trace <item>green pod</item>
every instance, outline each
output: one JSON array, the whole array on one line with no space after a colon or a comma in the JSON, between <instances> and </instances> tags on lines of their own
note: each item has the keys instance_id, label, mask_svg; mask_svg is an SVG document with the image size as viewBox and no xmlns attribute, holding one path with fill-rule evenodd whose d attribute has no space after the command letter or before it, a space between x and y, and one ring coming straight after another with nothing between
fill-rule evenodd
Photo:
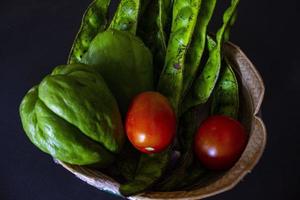
<instances>
[{"instance_id":1,"label":"green pod","mask_svg":"<svg viewBox=\"0 0 300 200\"><path fill-rule=\"evenodd\" d=\"M205 47L206 42L207 28L210 21L214 12L217 0L202 0L201 8L200 9L197 23L195 29L192 41L188 50L188 52L185 65L186 65L185 69L184 70L184 85L183 94L185 95L188 90L189 90L198 70Z\"/></svg>"},{"instance_id":2,"label":"green pod","mask_svg":"<svg viewBox=\"0 0 300 200\"><path fill-rule=\"evenodd\" d=\"M141 0L121 0L116 12L109 27L111 29L119 30L122 31L126 31L130 32L135 35L136 33L138 21L139 16L141 7Z\"/></svg>"},{"instance_id":3,"label":"green pod","mask_svg":"<svg viewBox=\"0 0 300 200\"><path fill-rule=\"evenodd\" d=\"M134 180L135 175L136 171L139 161L141 154L137 149L135 149L129 141L127 141L124 146L122 150L116 159L116 168L118 171L118 172L126 181L130 181Z\"/></svg>"},{"instance_id":4,"label":"green pod","mask_svg":"<svg viewBox=\"0 0 300 200\"><path fill-rule=\"evenodd\" d=\"M215 40L212 36L208 35L206 36L207 40L207 48L210 53L217 45Z\"/></svg>"},{"instance_id":5,"label":"green pod","mask_svg":"<svg viewBox=\"0 0 300 200\"><path fill-rule=\"evenodd\" d=\"M224 39L224 33L226 32L227 28L230 24L233 15L235 15L239 0L232 0L230 5L225 12L223 16L223 24L217 33L216 38L216 46L209 50L209 56L207 61L200 75L196 80L190 91L187 95L183 103L182 112L186 111L192 107L202 104L206 103L211 95L214 88L219 77L219 73L221 68L222 54L222 46Z\"/></svg>"},{"instance_id":6,"label":"green pod","mask_svg":"<svg viewBox=\"0 0 300 200\"><path fill-rule=\"evenodd\" d=\"M129 196L140 193L144 191L153 185L162 176L165 169L170 159L170 152L171 151L167 150L166 151L159 153L150 155L148 154L142 154L134 177L133 180L130 181L124 184L121 184L120 189L121 194L125 196Z\"/></svg>"},{"instance_id":7,"label":"green pod","mask_svg":"<svg viewBox=\"0 0 300 200\"><path fill-rule=\"evenodd\" d=\"M238 10L236 9L230 20L230 21L224 33L224 42L228 42L229 41L231 29L235 23L237 19L238 14Z\"/></svg>"},{"instance_id":8,"label":"green pod","mask_svg":"<svg viewBox=\"0 0 300 200\"><path fill-rule=\"evenodd\" d=\"M69 64L80 63L82 58L84 54L87 50L90 44L93 39L98 33L103 31L106 29L107 21L108 9L110 2L110 0L94 0L89 6L84 14L82 21L81 26L74 41L69 55L68 62Z\"/></svg>"},{"instance_id":9,"label":"green pod","mask_svg":"<svg viewBox=\"0 0 300 200\"><path fill-rule=\"evenodd\" d=\"M192 163L193 160L192 153L187 153L183 154L179 161L179 162L176 167L171 173L170 175L163 179L155 186L155 189L159 191L173 191L182 181L185 177L188 172L189 174L189 171L187 171L188 166Z\"/></svg>"},{"instance_id":10,"label":"green pod","mask_svg":"<svg viewBox=\"0 0 300 200\"><path fill-rule=\"evenodd\" d=\"M191 166L186 169L186 172L189 172L187 173L185 173L183 178L182 178L180 182L179 181L173 189L178 190L184 189L187 187L194 187L192 186L196 183L203 182L207 179L204 179L209 175L209 171L196 160L195 159Z\"/></svg>"},{"instance_id":11,"label":"green pod","mask_svg":"<svg viewBox=\"0 0 300 200\"><path fill-rule=\"evenodd\" d=\"M95 66L100 74L102 75L110 89L116 98L122 114L125 115L132 98L141 92L153 90L153 75L152 56L150 51L140 39L128 32L113 30L112 29L99 34L98 34L92 42L88 51L83 58L83 62L86 64Z\"/></svg>"},{"instance_id":12,"label":"green pod","mask_svg":"<svg viewBox=\"0 0 300 200\"><path fill-rule=\"evenodd\" d=\"M73 164L83 165L94 164L96 163L101 166L105 166L111 163L114 159L114 153L118 153L122 147L124 142L124 136L121 118L116 101L107 86L102 77L91 67L76 64L78 65L67 65L57 67L52 74L46 77L40 84L29 91L23 100L20 107L20 113L23 126L26 133L32 142L43 151L62 161Z\"/></svg>"},{"instance_id":13,"label":"green pod","mask_svg":"<svg viewBox=\"0 0 300 200\"><path fill-rule=\"evenodd\" d=\"M220 78L213 93L211 109L211 114L214 115L225 115L230 117L236 119L238 118L239 106L239 91L238 82L236 78L235 74L233 70L226 59L225 58L225 62L224 67L221 73Z\"/></svg>"},{"instance_id":14,"label":"green pod","mask_svg":"<svg viewBox=\"0 0 300 200\"><path fill-rule=\"evenodd\" d=\"M197 20L198 14L201 4L201 0L194 0L190 1L184 0L175 0L173 7L173 18L170 37L168 44L164 67L159 80L158 89L160 92L168 98L176 113L178 113L179 104L181 103L181 99L183 90L183 77L185 59L189 44L190 44L194 30Z\"/></svg>"},{"instance_id":15,"label":"green pod","mask_svg":"<svg viewBox=\"0 0 300 200\"><path fill-rule=\"evenodd\" d=\"M178 134L178 140L182 147L181 152L181 156L175 169L164 179L157 185L156 189L160 191L171 191L177 188L182 182L190 173L189 169L194 162L193 147L194 137L197 130L203 120L205 120L208 114L208 110L207 107L199 107L190 110L182 115L180 119L179 129ZM202 174L203 168L197 168L202 172L198 174ZM194 171L198 173L196 168Z\"/></svg>"},{"instance_id":16,"label":"green pod","mask_svg":"<svg viewBox=\"0 0 300 200\"><path fill-rule=\"evenodd\" d=\"M233 70L229 63L228 59L224 58L223 61L223 68L219 79L215 89L214 90L212 98L211 111L211 115L225 115L230 117L236 119L238 118L239 106L239 88L237 79ZM226 29L224 33L224 41L229 41L230 32L231 28L234 24L237 18L237 9L231 19L229 24ZM208 35L207 37L208 43L208 49L213 49L216 45L216 43L212 37Z\"/></svg>"},{"instance_id":17,"label":"green pod","mask_svg":"<svg viewBox=\"0 0 300 200\"><path fill-rule=\"evenodd\" d=\"M157 82L160 74L162 70L166 53L167 45L167 39L169 34L168 31L168 21L170 17L169 14L170 7L172 7L171 0L147 0L147 2L151 1L147 7L146 11L141 15L138 30L138 34L142 39L147 47L151 50L153 56L154 64L154 74L155 82Z\"/></svg>"}]
</instances>

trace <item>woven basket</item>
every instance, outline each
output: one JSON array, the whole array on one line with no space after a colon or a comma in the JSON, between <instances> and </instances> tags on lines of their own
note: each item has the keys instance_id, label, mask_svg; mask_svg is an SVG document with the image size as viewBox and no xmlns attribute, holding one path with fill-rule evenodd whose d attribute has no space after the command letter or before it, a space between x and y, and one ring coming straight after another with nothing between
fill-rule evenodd
<instances>
[{"instance_id":1,"label":"woven basket","mask_svg":"<svg viewBox=\"0 0 300 200\"><path fill-rule=\"evenodd\" d=\"M266 130L263 122L259 115L264 94L265 88L261 77L251 62L240 49L240 48L231 43L227 43L224 47L224 52L226 56L231 63L238 75L238 78L241 84L241 120L248 130L250 135L247 147L239 160L232 168L221 176L210 181L205 185L199 186L187 191L161 192L148 192L135 196L129 197L129 199L140 200L146 200L153 199L157 200L161 199L192 200L205 198L231 189L247 174L254 168L261 156L264 150L266 142ZM98 171L83 167L68 164L57 161L61 165L80 179L97 188L120 196L118 189L120 187L118 182Z\"/></svg>"}]
</instances>

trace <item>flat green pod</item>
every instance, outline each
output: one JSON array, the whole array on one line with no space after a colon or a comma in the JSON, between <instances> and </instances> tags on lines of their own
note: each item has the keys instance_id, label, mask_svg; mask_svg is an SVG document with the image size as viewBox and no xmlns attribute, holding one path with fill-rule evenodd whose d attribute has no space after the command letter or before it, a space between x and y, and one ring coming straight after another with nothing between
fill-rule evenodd
<instances>
[{"instance_id":1,"label":"flat green pod","mask_svg":"<svg viewBox=\"0 0 300 200\"><path fill-rule=\"evenodd\" d=\"M163 67L167 48L167 41L169 37L170 32L169 28L171 19L171 15L172 7L171 0L146 0L144 4L150 4L146 6L145 12L141 15L137 33L138 33L139 38L140 36L147 46L151 51L153 56L154 70L154 74L155 84L157 84L159 77Z\"/></svg>"},{"instance_id":2,"label":"flat green pod","mask_svg":"<svg viewBox=\"0 0 300 200\"><path fill-rule=\"evenodd\" d=\"M141 9L141 0L121 0L113 19L109 27L111 29L126 31L133 33L131 34L135 34L137 29L138 19Z\"/></svg>"},{"instance_id":3,"label":"flat green pod","mask_svg":"<svg viewBox=\"0 0 300 200\"><path fill-rule=\"evenodd\" d=\"M94 0L85 11L80 28L73 43L69 56L68 61L69 64L80 63L84 54L87 50L92 40L98 33L103 31L106 29L107 21L108 10L111 0Z\"/></svg>"},{"instance_id":4,"label":"flat green pod","mask_svg":"<svg viewBox=\"0 0 300 200\"><path fill-rule=\"evenodd\" d=\"M211 95L219 77L220 69L221 71L222 57L222 47L224 39L228 39L228 32L232 24L232 19L234 19L236 15L236 11L240 0L231 0L229 7L225 11L223 15L223 23L221 27L218 31L216 35L216 46L209 48L209 54L208 59L205 64L201 73L195 80L190 90L187 94L183 102L181 113L185 112L191 108L206 103Z\"/></svg>"},{"instance_id":5,"label":"flat green pod","mask_svg":"<svg viewBox=\"0 0 300 200\"><path fill-rule=\"evenodd\" d=\"M214 115L218 114L219 115L225 115L230 117L236 119L238 118L239 106L239 91L238 82L236 78L235 74L232 68L226 59L224 60L226 60L219 80L216 86L215 90L213 94L211 110L211 114Z\"/></svg>"},{"instance_id":6,"label":"flat green pod","mask_svg":"<svg viewBox=\"0 0 300 200\"><path fill-rule=\"evenodd\" d=\"M122 114L126 113L129 104L133 97L142 92L153 90L153 75L152 56L150 51L140 39L128 32L120 31L111 29L102 33L98 34L92 42L88 51L83 58L83 62L86 64L95 66L102 76L116 98Z\"/></svg>"},{"instance_id":7,"label":"flat green pod","mask_svg":"<svg viewBox=\"0 0 300 200\"><path fill-rule=\"evenodd\" d=\"M169 162L170 158L170 149L168 149L160 153L152 154L142 154L139 161L134 178L130 181L124 184L121 184L120 189L121 194L125 196L129 196L140 193L144 191L155 184L158 180L163 174L166 167Z\"/></svg>"},{"instance_id":8,"label":"flat green pod","mask_svg":"<svg viewBox=\"0 0 300 200\"><path fill-rule=\"evenodd\" d=\"M116 153L121 149L124 142L124 136L121 118L116 101L107 86L102 77L90 66L78 65L67 65L58 67L37 86L30 90L24 98L20 107L20 113L23 126L26 133L32 142L43 151L62 161L73 164L84 165L93 164L97 163L100 166L105 166L114 160L114 153Z\"/></svg>"},{"instance_id":9,"label":"flat green pod","mask_svg":"<svg viewBox=\"0 0 300 200\"><path fill-rule=\"evenodd\" d=\"M184 86L183 95L185 95L191 87L192 83L196 76L199 69L201 60L205 49L207 31L208 25L212 17L213 13L215 9L217 0L202 0L201 6L198 17L197 23L193 34L193 38L187 53L186 66L184 70Z\"/></svg>"},{"instance_id":10,"label":"flat green pod","mask_svg":"<svg viewBox=\"0 0 300 200\"><path fill-rule=\"evenodd\" d=\"M164 66L162 71L160 77L158 85L158 91L168 98L174 110L178 114L181 104L183 92L184 76L184 72L186 56L190 44L192 40L192 38L197 21L198 15L202 0L174 0L173 9L173 15L170 38L169 39L165 59Z\"/></svg>"}]
</instances>

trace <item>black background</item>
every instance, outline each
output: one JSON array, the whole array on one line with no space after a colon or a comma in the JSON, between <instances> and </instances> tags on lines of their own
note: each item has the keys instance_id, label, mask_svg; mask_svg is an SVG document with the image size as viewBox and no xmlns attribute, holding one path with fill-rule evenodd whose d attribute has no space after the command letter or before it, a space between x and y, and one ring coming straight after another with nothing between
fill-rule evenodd
<instances>
[{"instance_id":1,"label":"black background","mask_svg":"<svg viewBox=\"0 0 300 200\"><path fill-rule=\"evenodd\" d=\"M90 1L78 0L0 0L0 128L0 200L71 200L120 199L113 196L97 190L76 178L61 167L55 164L49 156L41 152L29 142L22 130L18 113L18 106L26 91L48 74L54 66L65 63L71 45L79 26L83 12ZM230 191L208 199L215 200L221 199L225 200L240 199L246 200L285 199L299 199L300 192L300 134L298 128L300 121L299 113L300 79L300 53L299 32L300 7L297 0L287 0L283 1L275 0L241 0L239 16L237 23L234 28L231 40L242 48L257 67L264 79L266 86L266 93L263 108L263 116L268 132L268 142L266 150L261 160L252 172L236 187Z\"/></svg>"}]
</instances>

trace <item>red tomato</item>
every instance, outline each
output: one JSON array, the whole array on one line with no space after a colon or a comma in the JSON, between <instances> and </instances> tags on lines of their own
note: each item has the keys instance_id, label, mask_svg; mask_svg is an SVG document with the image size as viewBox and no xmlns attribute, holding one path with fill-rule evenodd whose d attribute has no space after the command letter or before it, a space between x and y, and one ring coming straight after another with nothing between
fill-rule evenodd
<instances>
[{"instance_id":1,"label":"red tomato","mask_svg":"<svg viewBox=\"0 0 300 200\"><path fill-rule=\"evenodd\" d=\"M131 143L139 150L145 153L157 153L162 151L168 147L171 143L175 135L176 129L176 117L174 112L167 98L163 96L157 92L145 92L136 96L133 100L130 106L127 114L125 127L127 135Z\"/></svg>"},{"instance_id":2,"label":"red tomato","mask_svg":"<svg viewBox=\"0 0 300 200\"><path fill-rule=\"evenodd\" d=\"M214 170L223 170L228 169L234 165L241 155L246 145L247 141L247 135L243 126L237 121L228 117L224 116L212 116L207 119L200 127L197 132L195 136L195 147L194 145L195 152L198 157L205 167Z\"/></svg>"}]
</instances>

